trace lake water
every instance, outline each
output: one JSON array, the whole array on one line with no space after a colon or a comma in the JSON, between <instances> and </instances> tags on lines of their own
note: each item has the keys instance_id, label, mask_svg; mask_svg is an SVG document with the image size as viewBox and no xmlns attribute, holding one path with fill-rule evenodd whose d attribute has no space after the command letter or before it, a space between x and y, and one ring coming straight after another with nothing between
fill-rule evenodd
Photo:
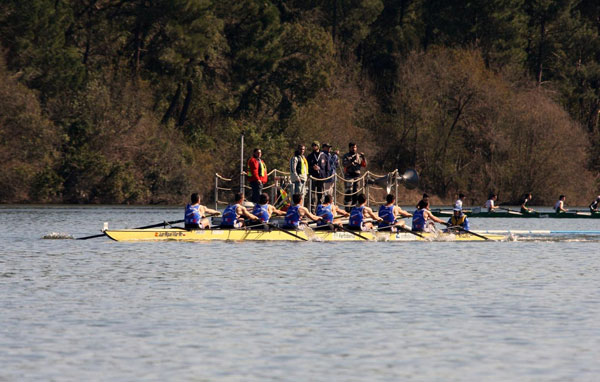
<instances>
[{"instance_id":1,"label":"lake water","mask_svg":"<svg viewBox=\"0 0 600 382\"><path fill-rule=\"evenodd\" d=\"M469 243L465 242L229 243L122 243L103 238L87 240L45 240L40 237L55 232L81 237L98 233L106 220L114 228L138 226L182 218L182 208L149 207L2 206L0 213L0 381L569 381L597 381L600 377L600 238L563 236L558 240L519 238L515 241ZM472 229L521 229L600 230L600 220L572 219L471 219Z\"/></svg>"}]
</instances>

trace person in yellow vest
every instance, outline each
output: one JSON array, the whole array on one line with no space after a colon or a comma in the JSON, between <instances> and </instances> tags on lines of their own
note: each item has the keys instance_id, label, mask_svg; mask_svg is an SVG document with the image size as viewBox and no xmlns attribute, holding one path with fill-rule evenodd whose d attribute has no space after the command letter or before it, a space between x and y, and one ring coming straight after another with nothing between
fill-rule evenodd
<instances>
[{"instance_id":1,"label":"person in yellow vest","mask_svg":"<svg viewBox=\"0 0 600 382\"><path fill-rule=\"evenodd\" d=\"M252 189L252 194L251 201L255 204L259 204L259 199L263 189L263 185L268 181L267 171L265 163L262 159L262 150L258 148L255 148L252 157L248 160L247 165L247 170L248 180Z\"/></svg>"},{"instance_id":2,"label":"person in yellow vest","mask_svg":"<svg viewBox=\"0 0 600 382\"><path fill-rule=\"evenodd\" d=\"M304 197L306 189L306 182L308 178L308 164L306 159L304 155L305 149L305 145L299 145L293 156L290 160L290 179L292 183L293 187L292 194L299 194Z\"/></svg>"},{"instance_id":3,"label":"person in yellow vest","mask_svg":"<svg viewBox=\"0 0 600 382\"><path fill-rule=\"evenodd\" d=\"M450 228L446 231L458 231L460 234L461 230L457 227L463 228L461 229L468 231L470 228L469 222L467 216L462 211L462 209L455 206L453 210L453 216L448 220L447 224Z\"/></svg>"}]
</instances>

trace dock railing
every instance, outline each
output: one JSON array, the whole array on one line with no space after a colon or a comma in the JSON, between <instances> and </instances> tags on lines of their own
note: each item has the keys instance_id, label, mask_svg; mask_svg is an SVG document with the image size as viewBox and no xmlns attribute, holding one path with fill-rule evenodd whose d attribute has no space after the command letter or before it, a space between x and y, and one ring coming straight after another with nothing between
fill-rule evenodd
<instances>
[{"instance_id":1,"label":"dock railing","mask_svg":"<svg viewBox=\"0 0 600 382\"><path fill-rule=\"evenodd\" d=\"M304 188L305 192L305 205L312 210L316 209L315 202L326 194L331 194L333 203L337 204L338 199L343 201L341 205L348 210L353 206L358 194L364 193L367 198L367 206L376 203L380 204L383 200L375 200L370 190L393 190L397 202L399 190L398 169L383 175L367 171L357 178L345 178L337 172L326 178L316 178L309 175ZM290 179L290 173L273 168L267 175L269 180L267 184L263 186L263 192L269 192L272 205L280 204L281 200L278 190L283 189L287 195L287 199L290 203L293 190L293 185ZM216 173L215 178L214 190L215 210L230 203L230 196L240 188L239 184L235 184L237 176L228 178ZM333 185L318 191L312 186L319 181L324 184L333 183ZM252 189L246 182L246 172L242 172L238 177L243 180L245 191ZM387 187L383 187L384 179ZM333 178L333 182L326 182ZM393 179L389 183L388 179ZM228 194L225 198L224 193Z\"/></svg>"}]
</instances>

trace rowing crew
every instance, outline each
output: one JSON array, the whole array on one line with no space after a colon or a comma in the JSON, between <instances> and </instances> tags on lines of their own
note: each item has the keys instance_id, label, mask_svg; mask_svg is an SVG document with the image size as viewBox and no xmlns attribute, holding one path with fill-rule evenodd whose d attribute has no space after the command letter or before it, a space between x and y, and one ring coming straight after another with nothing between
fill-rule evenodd
<instances>
[{"instance_id":1,"label":"rowing crew","mask_svg":"<svg viewBox=\"0 0 600 382\"><path fill-rule=\"evenodd\" d=\"M236 193L232 204L228 205L223 212L220 227L226 229L249 227L260 229L270 225L269 221L272 216L285 216L283 229L304 229L307 225L307 218L316 223L314 229L321 230L342 229L340 217L348 217L347 229L357 231L369 231L375 228L379 231L407 231L406 223L398 217L413 217L412 226L412 231L419 232L435 231L434 223L456 226L469 230L468 221L466 215L462 214L462 209L456 208L455 213L447 223L434 216L429 209L429 203L427 199L420 200L414 215L407 212L395 205L395 195L387 194L385 203L380 207L377 215L372 209L366 205L367 200L364 194L358 195L356 204L349 213L334 204L330 195L325 196L322 203L317 206L317 214L312 214L303 204L302 194L294 194L292 198L294 204L285 211L279 210L269 203L269 196L264 193L260 195L259 203L255 205L251 213L243 204L244 196L240 193ZM191 194L191 204L186 205L185 218L185 229L206 229L210 227L206 213L217 215L220 213L201 205L198 194ZM376 228L372 222L377 222Z\"/></svg>"},{"instance_id":2,"label":"rowing crew","mask_svg":"<svg viewBox=\"0 0 600 382\"><path fill-rule=\"evenodd\" d=\"M531 201L532 197L532 193L526 193L521 200L520 211L521 214L530 214L537 212L526 205ZM568 212L568 210L565 206L566 196L561 194L558 199L556 203L554 204L553 209L557 214ZM491 193L488 199L484 205L488 212L492 212L501 207L494 205L497 200L497 194ZM595 198L589 206L590 211L592 214L599 213L600 203L600 195ZM459 201L458 199L455 205L460 201L462 207L462 202L459 195Z\"/></svg>"}]
</instances>

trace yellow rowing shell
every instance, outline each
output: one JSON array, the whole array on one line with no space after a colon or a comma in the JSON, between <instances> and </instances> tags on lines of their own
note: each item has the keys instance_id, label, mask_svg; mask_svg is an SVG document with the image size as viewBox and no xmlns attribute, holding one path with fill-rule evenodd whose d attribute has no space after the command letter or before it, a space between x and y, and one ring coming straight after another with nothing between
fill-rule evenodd
<instances>
[{"instance_id":1,"label":"yellow rowing shell","mask_svg":"<svg viewBox=\"0 0 600 382\"><path fill-rule=\"evenodd\" d=\"M112 239L118 241L160 241L167 240L200 242L215 241L300 241L304 239L311 241L366 241L348 232L314 231L287 231L294 235L278 230L265 231L261 230L227 229L199 230L172 229L136 229L106 230L105 234ZM458 235L445 233L421 233L424 238L405 232L396 233L388 232L356 232L370 241L433 241L437 240L444 241L483 241L486 239L470 234L462 234ZM502 240L507 236L494 234L481 235L495 241Z\"/></svg>"}]
</instances>

